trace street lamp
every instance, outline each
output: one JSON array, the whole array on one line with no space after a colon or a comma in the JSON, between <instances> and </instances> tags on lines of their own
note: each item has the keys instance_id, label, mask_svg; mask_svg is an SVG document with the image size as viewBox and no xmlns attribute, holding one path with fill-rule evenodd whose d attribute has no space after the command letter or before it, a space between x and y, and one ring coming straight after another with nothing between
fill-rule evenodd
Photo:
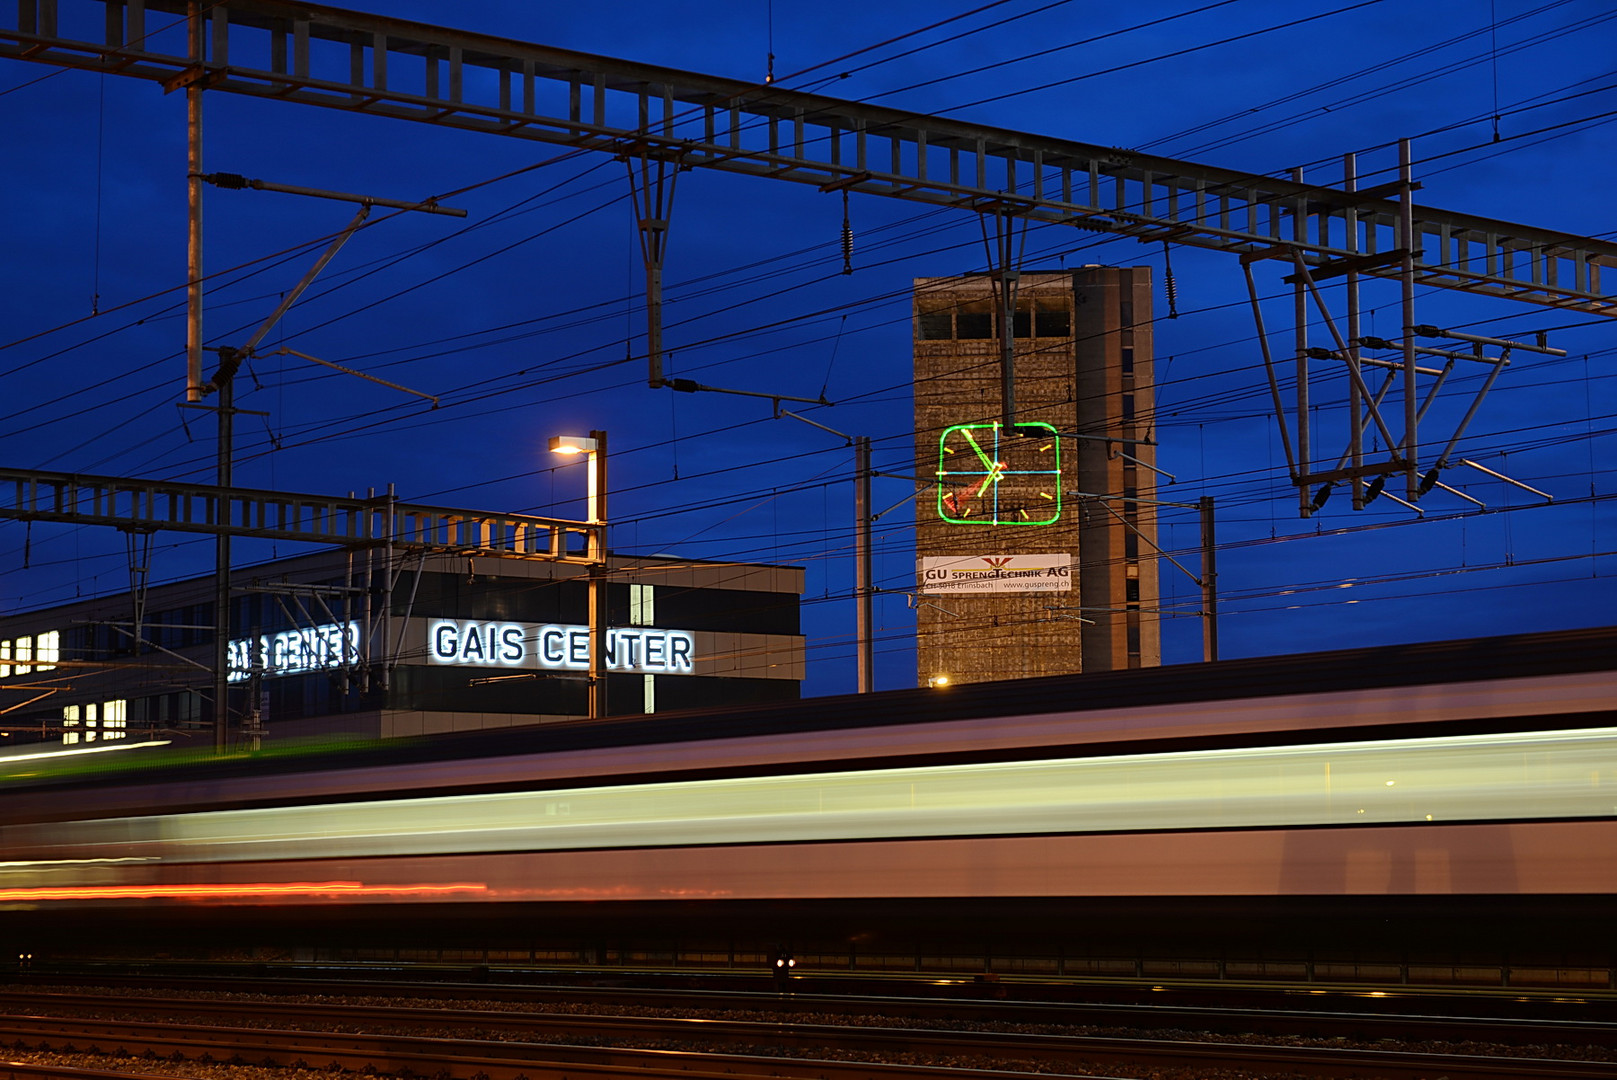
<instances>
[{"instance_id":1,"label":"street lamp","mask_svg":"<svg viewBox=\"0 0 1617 1080\"><path fill-rule=\"evenodd\" d=\"M604 574L607 555L606 537L607 489L607 436L605 431L595 430L587 436L552 436L548 447L551 452L567 455L588 455L587 520L598 527L590 531L588 546L588 627L589 649L588 690L588 715L591 720L607 716L606 650L607 624L607 592Z\"/></svg>"}]
</instances>

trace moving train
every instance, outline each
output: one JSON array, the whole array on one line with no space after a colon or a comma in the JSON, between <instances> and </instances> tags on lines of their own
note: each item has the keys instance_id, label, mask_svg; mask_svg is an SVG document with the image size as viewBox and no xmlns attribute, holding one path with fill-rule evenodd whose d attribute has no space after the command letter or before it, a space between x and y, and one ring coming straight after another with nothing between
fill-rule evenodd
<instances>
[{"instance_id":1,"label":"moving train","mask_svg":"<svg viewBox=\"0 0 1617 1080\"><path fill-rule=\"evenodd\" d=\"M28 763L0 764L0 940L90 952L136 933L151 946L470 948L580 956L674 954L683 948L755 955L792 940L798 955L914 955L1082 957L1100 948L1321 956L1411 955L1452 963L1612 964L1608 933L1617 878L1617 628L1458 641L811 700L783 706L570 723L279 756L169 762L160 750L119 754L125 766L78 776L30 777Z\"/></svg>"}]
</instances>

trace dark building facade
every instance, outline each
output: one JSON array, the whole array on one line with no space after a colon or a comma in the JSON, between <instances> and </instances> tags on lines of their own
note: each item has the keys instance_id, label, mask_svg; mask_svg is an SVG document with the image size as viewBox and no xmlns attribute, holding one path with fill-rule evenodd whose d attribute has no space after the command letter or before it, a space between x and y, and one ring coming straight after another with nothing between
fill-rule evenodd
<instances>
[{"instance_id":1,"label":"dark building facade","mask_svg":"<svg viewBox=\"0 0 1617 1080\"><path fill-rule=\"evenodd\" d=\"M579 718L587 713L587 580L582 566L541 561L441 555L383 557L334 550L236 570L231 609L228 743L235 746L286 738L375 738L507 727ZM3 717L4 743L50 742L86 746L136 738L210 742L214 739L212 577L154 586L144 593L91 600L0 618L0 688L17 707ZM799 697L805 657L798 615L804 572L796 567L612 556L608 569L608 705L612 715L789 700Z\"/></svg>"},{"instance_id":2,"label":"dark building facade","mask_svg":"<svg viewBox=\"0 0 1617 1080\"><path fill-rule=\"evenodd\" d=\"M1149 268L1084 267L1078 270L1021 272L1014 295L1014 419L1005 424L997 284L988 274L916 280L914 296L916 474L930 485L917 502L918 679L978 681L1152 666L1161 663L1153 498L1151 286Z\"/></svg>"}]
</instances>

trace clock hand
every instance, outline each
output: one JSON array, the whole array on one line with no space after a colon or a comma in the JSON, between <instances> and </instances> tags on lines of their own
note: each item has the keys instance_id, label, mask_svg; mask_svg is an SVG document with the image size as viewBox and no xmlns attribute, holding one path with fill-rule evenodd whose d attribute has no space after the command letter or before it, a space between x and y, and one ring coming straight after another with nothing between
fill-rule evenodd
<instances>
[{"instance_id":1,"label":"clock hand","mask_svg":"<svg viewBox=\"0 0 1617 1080\"><path fill-rule=\"evenodd\" d=\"M995 462L985 453L972 435L969 429L962 429L962 433L983 464L989 468L991 472L1000 466Z\"/></svg>"},{"instance_id":2,"label":"clock hand","mask_svg":"<svg viewBox=\"0 0 1617 1080\"><path fill-rule=\"evenodd\" d=\"M982 483L972 497L980 497L990 485L1002 479L1004 470L1003 463L995 462L990 462L990 470Z\"/></svg>"}]
</instances>

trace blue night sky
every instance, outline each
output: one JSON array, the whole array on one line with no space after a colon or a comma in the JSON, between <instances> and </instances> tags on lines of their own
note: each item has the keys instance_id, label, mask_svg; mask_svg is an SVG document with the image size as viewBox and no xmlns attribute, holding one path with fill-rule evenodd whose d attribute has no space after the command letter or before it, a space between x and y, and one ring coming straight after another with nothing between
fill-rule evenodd
<instances>
[{"instance_id":1,"label":"blue night sky","mask_svg":"<svg viewBox=\"0 0 1617 1080\"><path fill-rule=\"evenodd\" d=\"M828 432L772 415L766 399L646 388L642 269L623 163L531 142L218 93L206 96L204 169L399 200L441 195L469 218L374 214L259 349L290 347L441 398L440 406L288 356L258 356L238 380L238 431L238 485L342 494L392 484L412 502L582 517L583 474L543 451L549 434L604 428L611 432L614 549L806 566L809 695L853 689L852 452ZM821 4L738 2L585 5L361 0L351 8L760 83L771 47L782 86L1253 172L1339 183L1342 154L1358 152L1362 185L1392 180L1397 138L1414 136L1419 203L1611 240L1612 121L1617 119L1617 9L1599 0L1480 0L1087 4L1068 2ZM1175 248L1178 319L1157 293L1158 464L1177 478L1161 499L1217 498L1223 655L1229 657L1608 624L1614 596L1612 328L1597 316L1421 290L1419 321L1524 341L1544 329L1567 358L1518 354L1481 407L1457 453L1554 495L1553 504L1470 469L1443 478L1488 507L1434 491L1422 519L1386 499L1356 514L1343 493L1306 522L1289 483L1239 265L1232 254ZM0 68L3 210L0 461L12 467L212 482L212 414L178 408L184 396L185 116L183 96L143 81L8 60ZM842 198L807 187L695 170L679 177L665 276L670 373L714 385L835 401L805 414L838 431L872 436L879 469L911 471L910 280L982 270L987 260L975 215L868 196L852 199L856 273L841 274ZM208 344L242 343L354 211L340 202L207 189ZM124 538L115 532L0 522L0 604L8 612L129 588ZM878 479L878 566L879 688L914 685L913 544L904 480ZM1048 226L1029 233L1026 266L1149 265L1162 281L1162 246ZM1200 659L1197 587L1164 564L1164 658ZM160 534L152 569L155 582L207 571L211 539ZM1256 267L1276 348L1290 354L1292 305L1278 262ZM1400 334L1397 283L1365 285L1366 333ZM1198 536L1194 512L1169 511L1160 542L1193 569ZM1450 433L1482 377L1468 371L1430 421ZM1337 445L1345 381L1320 381L1321 421ZM242 562L298 549L241 543Z\"/></svg>"}]
</instances>

